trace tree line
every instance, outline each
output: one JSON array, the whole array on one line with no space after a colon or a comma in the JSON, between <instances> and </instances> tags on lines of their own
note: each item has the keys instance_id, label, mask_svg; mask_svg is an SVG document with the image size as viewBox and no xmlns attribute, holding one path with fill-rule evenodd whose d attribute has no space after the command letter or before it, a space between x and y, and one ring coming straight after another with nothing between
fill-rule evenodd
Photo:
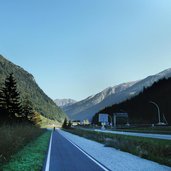
<instances>
[{"instance_id":1,"label":"tree line","mask_svg":"<svg viewBox=\"0 0 171 171\"><path fill-rule=\"evenodd\" d=\"M33 106L31 101L30 101L28 97L23 97L25 98L21 99L21 95L17 88L17 82L14 77L14 74L12 73L7 76L5 80L5 81L0 89L0 122L3 123L14 123L25 122L34 124L35 120L35 115L34 111L32 107Z\"/></svg>"}]
</instances>

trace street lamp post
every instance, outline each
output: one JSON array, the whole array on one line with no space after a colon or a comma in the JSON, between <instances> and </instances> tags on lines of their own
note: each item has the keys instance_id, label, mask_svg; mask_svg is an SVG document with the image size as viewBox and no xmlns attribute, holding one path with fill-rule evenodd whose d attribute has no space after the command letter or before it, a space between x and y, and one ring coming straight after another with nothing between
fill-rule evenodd
<instances>
[{"instance_id":1,"label":"street lamp post","mask_svg":"<svg viewBox=\"0 0 171 171\"><path fill-rule=\"evenodd\" d=\"M108 116L110 117L111 123L111 129L113 125L112 121L112 118L109 114Z\"/></svg>"},{"instance_id":2,"label":"street lamp post","mask_svg":"<svg viewBox=\"0 0 171 171\"><path fill-rule=\"evenodd\" d=\"M159 107L155 102L151 101L148 102L152 104L157 108L158 114L158 125L161 125L162 124L160 118L160 111Z\"/></svg>"}]
</instances>

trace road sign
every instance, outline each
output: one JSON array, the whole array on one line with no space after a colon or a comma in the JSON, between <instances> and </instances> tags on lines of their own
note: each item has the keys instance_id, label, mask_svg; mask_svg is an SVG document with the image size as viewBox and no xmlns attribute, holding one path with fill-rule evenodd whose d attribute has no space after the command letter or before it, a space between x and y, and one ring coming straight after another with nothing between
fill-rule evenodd
<instances>
[{"instance_id":1,"label":"road sign","mask_svg":"<svg viewBox=\"0 0 171 171\"><path fill-rule=\"evenodd\" d=\"M119 119L119 118L124 118L124 122L127 122L128 123L128 113L124 112L124 113L113 113L113 123L114 123L114 127L116 127L117 124L117 119ZM123 122L123 121L122 121ZM123 123L122 124L123 124Z\"/></svg>"},{"instance_id":2,"label":"road sign","mask_svg":"<svg viewBox=\"0 0 171 171\"><path fill-rule=\"evenodd\" d=\"M108 114L101 113L100 115L99 113L99 122L108 122Z\"/></svg>"},{"instance_id":3,"label":"road sign","mask_svg":"<svg viewBox=\"0 0 171 171\"><path fill-rule=\"evenodd\" d=\"M124 117L128 118L128 113L124 112L126 113L113 113L113 115L115 115L117 117Z\"/></svg>"}]
</instances>

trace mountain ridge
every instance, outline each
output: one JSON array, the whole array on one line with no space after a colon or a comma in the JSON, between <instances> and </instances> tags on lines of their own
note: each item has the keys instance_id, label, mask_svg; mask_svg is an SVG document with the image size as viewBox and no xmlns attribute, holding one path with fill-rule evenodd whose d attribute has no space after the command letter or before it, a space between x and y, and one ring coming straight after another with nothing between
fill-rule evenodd
<instances>
[{"instance_id":1,"label":"mountain ridge","mask_svg":"<svg viewBox=\"0 0 171 171\"><path fill-rule=\"evenodd\" d=\"M15 78L17 82L17 86L21 96L21 100L22 99L27 96L29 100L33 103L33 107L35 111L36 111L42 115L50 119L55 119L59 121L61 123L66 116L62 110L54 103L52 99L45 94L43 90L39 87L34 78L32 74L29 73L21 67L17 65L16 65L1 55L0 56L0 86L2 86L4 82L6 77L11 73L13 73Z\"/></svg>"},{"instance_id":2,"label":"mountain ridge","mask_svg":"<svg viewBox=\"0 0 171 171\"><path fill-rule=\"evenodd\" d=\"M171 117L170 113L171 109L171 95L170 97L171 91L171 77L165 77L167 78L164 77L153 83L152 86L143 89L143 91L137 95L129 99L122 102L105 108L97 113L96 114L93 118L93 122L97 123L98 121L98 113L107 113L111 115L112 117L113 113L116 113L122 111L127 112L129 116L129 123L132 124L152 124L162 122L170 124L171 122ZM158 107L156 111L156 105L153 104L157 104ZM159 114L160 112L160 122L159 119ZM159 108L159 113L157 111Z\"/></svg>"},{"instance_id":3,"label":"mountain ridge","mask_svg":"<svg viewBox=\"0 0 171 171\"><path fill-rule=\"evenodd\" d=\"M77 120L82 120L87 119L92 120L93 115L104 108L131 98L140 93L145 88L150 86L155 82L163 78L170 78L171 76L171 68L170 68L156 74L149 76L143 79L136 81L125 83L120 84L115 86L111 88L112 87L107 88L99 93L96 94L76 103L63 108L64 112L68 115L70 119ZM99 96L102 96L96 100L97 103L94 103L94 99L92 99ZM114 91L118 88L121 91ZM106 96L103 95L108 95Z\"/></svg>"},{"instance_id":4,"label":"mountain ridge","mask_svg":"<svg viewBox=\"0 0 171 171\"><path fill-rule=\"evenodd\" d=\"M56 99L53 101L57 104L56 105L62 108L69 105L76 103L78 101L68 98L70 99Z\"/></svg>"}]
</instances>

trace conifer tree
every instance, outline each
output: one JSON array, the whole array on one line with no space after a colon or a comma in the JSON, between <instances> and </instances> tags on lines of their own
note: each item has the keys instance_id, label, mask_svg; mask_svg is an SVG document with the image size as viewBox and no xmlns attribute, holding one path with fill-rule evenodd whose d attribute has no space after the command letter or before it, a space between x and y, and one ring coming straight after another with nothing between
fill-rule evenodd
<instances>
[{"instance_id":1,"label":"conifer tree","mask_svg":"<svg viewBox=\"0 0 171 171\"><path fill-rule=\"evenodd\" d=\"M66 117L63 123L62 128L67 128L68 124L67 126L67 119Z\"/></svg>"},{"instance_id":2,"label":"conifer tree","mask_svg":"<svg viewBox=\"0 0 171 171\"><path fill-rule=\"evenodd\" d=\"M71 120L70 120L67 126L67 128L71 128L72 124Z\"/></svg>"},{"instance_id":3,"label":"conifer tree","mask_svg":"<svg viewBox=\"0 0 171 171\"><path fill-rule=\"evenodd\" d=\"M3 93L1 88L0 91L0 122L2 122L0 123L7 122L9 117L7 116L9 115L8 112L4 107L4 100L3 96L4 98Z\"/></svg>"},{"instance_id":4,"label":"conifer tree","mask_svg":"<svg viewBox=\"0 0 171 171\"><path fill-rule=\"evenodd\" d=\"M30 120L32 120L34 116L33 105L31 101L30 101L28 97L25 97L23 102L22 105L22 112L23 116L25 119L26 120L32 121Z\"/></svg>"},{"instance_id":5,"label":"conifer tree","mask_svg":"<svg viewBox=\"0 0 171 171\"><path fill-rule=\"evenodd\" d=\"M20 100L20 95L18 91L17 90L17 83L15 79L14 78L13 73L12 73L5 79L5 83L3 89L2 87L1 102L2 108L5 109L8 113L8 118L11 120L16 120L18 116L19 117L22 117L22 110Z\"/></svg>"}]
</instances>

